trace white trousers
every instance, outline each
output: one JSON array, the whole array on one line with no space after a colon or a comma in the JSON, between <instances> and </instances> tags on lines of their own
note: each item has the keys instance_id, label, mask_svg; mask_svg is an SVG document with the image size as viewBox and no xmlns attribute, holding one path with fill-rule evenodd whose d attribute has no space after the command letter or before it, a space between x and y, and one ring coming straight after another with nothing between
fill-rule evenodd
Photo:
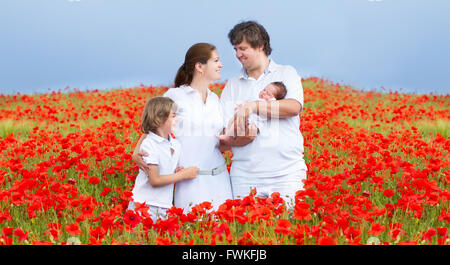
<instances>
[{"instance_id":1,"label":"white trousers","mask_svg":"<svg viewBox=\"0 0 450 265\"><path fill-rule=\"evenodd\" d=\"M303 180L306 179L306 169L292 174L270 177L246 176L231 176L230 175L234 199L241 199L249 195L252 189L256 188L257 193L256 194L257 197L265 198L270 197L271 194L275 192L279 192L281 197L282 197L289 208L293 207L295 204L295 195L297 191L303 189Z\"/></svg>"},{"instance_id":2,"label":"white trousers","mask_svg":"<svg viewBox=\"0 0 450 265\"><path fill-rule=\"evenodd\" d=\"M150 215L154 223L155 222L157 221L157 219L161 219L163 220L167 218L167 213L165 212L169 209L166 208L150 205L147 204L145 205L149 207L148 212ZM135 210L135 205L134 201L130 201L128 206L128 210Z\"/></svg>"}]
</instances>

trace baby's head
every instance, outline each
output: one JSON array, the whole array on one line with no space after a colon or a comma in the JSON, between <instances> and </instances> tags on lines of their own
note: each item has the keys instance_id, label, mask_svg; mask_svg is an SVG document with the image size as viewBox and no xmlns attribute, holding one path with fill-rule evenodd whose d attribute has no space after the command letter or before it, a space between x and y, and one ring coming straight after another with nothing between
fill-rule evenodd
<instances>
[{"instance_id":1,"label":"baby's head","mask_svg":"<svg viewBox=\"0 0 450 265\"><path fill-rule=\"evenodd\" d=\"M171 99L167 97L154 97L147 102L144 108L142 115L141 132L148 134L150 131L156 134L159 127L170 133L175 129L176 121L177 104Z\"/></svg>"},{"instance_id":2,"label":"baby's head","mask_svg":"<svg viewBox=\"0 0 450 265\"><path fill-rule=\"evenodd\" d=\"M283 82L273 82L268 85L260 92L259 97L260 99L269 100L273 99L274 98L277 100L283 99L286 96L287 92L286 87Z\"/></svg>"}]
</instances>

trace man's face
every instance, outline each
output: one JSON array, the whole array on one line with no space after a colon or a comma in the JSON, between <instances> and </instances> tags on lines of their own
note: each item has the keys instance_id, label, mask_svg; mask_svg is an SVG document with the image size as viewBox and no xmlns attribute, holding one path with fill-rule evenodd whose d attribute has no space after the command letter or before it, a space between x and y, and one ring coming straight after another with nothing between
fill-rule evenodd
<instances>
[{"instance_id":1,"label":"man's face","mask_svg":"<svg viewBox=\"0 0 450 265\"><path fill-rule=\"evenodd\" d=\"M252 70L252 69L257 67L257 59L262 51L262 47L260 48L252 48L250 44L245 39L240 43L234 46L235 52L236 50L236 55L237 59L241 62L242 66L247 70Z\"/></svg>"}]
</instances>

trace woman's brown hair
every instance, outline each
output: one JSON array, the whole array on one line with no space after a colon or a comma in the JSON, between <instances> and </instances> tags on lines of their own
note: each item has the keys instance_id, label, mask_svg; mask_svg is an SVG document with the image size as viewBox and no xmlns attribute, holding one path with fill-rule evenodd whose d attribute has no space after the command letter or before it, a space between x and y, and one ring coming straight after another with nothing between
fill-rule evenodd
<instances>
[{"instance_id":1,"label":"woman's brown hair","mask_svg":"<svg viewBox=\"0 0 450 265\"><path fill-rule=\"evenodd\" d=\"M213 51L217 49L214 45L207 43L198 43L191 46L186 53L184 63L180 67L176 75L174 83L175 87L178 87L182 85L188 85L192 82L194 74L195 68L195 64L199 62L205 65L211 57Z\"/></svg>"},{"instance_id":2,"label":"woman's brown hair","mask_svg":"<svg viewBox=\"0 0 450 265\"><path fill-rule=\"evenodd\" d=\"M177 111L177 106L175 102L171 99L167 97L154 97L147 102L142 113L141 132L148 134L150 132L156 133L158 128L166 121L170 114L171 110L175 112Z\"/></svg>"}]
</instances>

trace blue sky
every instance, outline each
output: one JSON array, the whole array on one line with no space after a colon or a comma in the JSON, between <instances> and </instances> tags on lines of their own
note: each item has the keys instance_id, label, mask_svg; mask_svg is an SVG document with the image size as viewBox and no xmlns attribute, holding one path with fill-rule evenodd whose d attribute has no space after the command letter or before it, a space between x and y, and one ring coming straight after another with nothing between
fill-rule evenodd
<instances>
[{"instance_id":1,"label":"blue sky","mask_svg":"<svg viewBox=\"0 0 450 265\"><path fill-rule=\"evenodd\" d=\"M363 89L383 88L406 92L446 94L450 92L450 17L447 13L450 8L450 0L348 0L271 1L267 0L249 1L218 1L196 0L185 1L161 0L1 0L0 5L0 94L43 92L71 87L81 89L98 89L136 86L142 83L146 85L170 85L187 49L196 42L209 42L216 45L223 64L222 82L239 73L240 65L227 38L228 31L237 23L244 20L256 20L265 26L271 37L273 52L271 57L275 62L294 66L302 77L316 76Z\"/></svg>"}]
</instances>

